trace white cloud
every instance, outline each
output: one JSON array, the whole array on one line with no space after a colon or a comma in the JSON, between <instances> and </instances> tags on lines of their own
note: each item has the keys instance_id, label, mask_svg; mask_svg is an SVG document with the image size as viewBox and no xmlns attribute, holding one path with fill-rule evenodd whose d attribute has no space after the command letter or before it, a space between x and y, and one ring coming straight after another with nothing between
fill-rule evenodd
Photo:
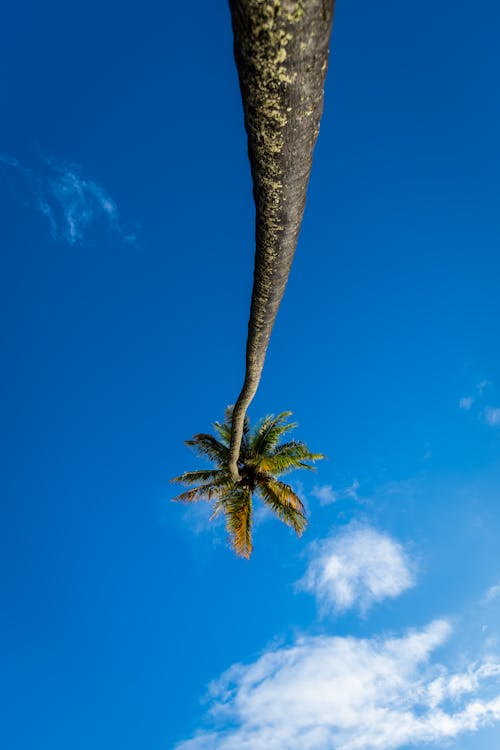
<instances>
[{"instance_id":1,"label":"white cloud","mask_svg":"<svg viewBox=\"0 0 500 750\"><path fill-rule=\"evenodd\" d=\"M329 484L323 485L315 485L311 492L311 496L319 500L319 504L322 506L330 505L338 500L347 498L357 500L359 499L357 492L360 486L359 482L355 479L352 484L345 488L337 491L333 489L333 486Z\"/></svg>"},{"instance_id":2,"label":"white cloud","mask_svg":"<svg viewBox=\"0 0 500 750\"><path fill-rule=\"evenodd\" d=\"M333 489L332 485L326 484L328 485L316 485L311 492L312 496L319 500L320 505L323 506L328 505L334 503L338 499L338 495Z\"/></svg>"},{"instance_id":3,"label":"white cloud","mask_svg":"<svg viewBox=\"0 0 500 750\"><path fill-rule=\"evenodd\" d=\"M482 395L484 390L489 386L491 385L491 382L485 379L485 380L480 381L477 386L477 390L480 396L481 395Z\"/></svg>"},{"instance_id":4,"label":"white cloud","mask_svg":"<svg viewBox=\"0 0 500 750\"><path fill-rule=\"evenodd\" d=\"M402 546L390 537L368 526L350 524L344 531L324 540L311 545L312 557L305 575L297 584L298 588L312 593L316 596L321 610L326 611L343 612L353 608L358 608L364 612L375 603L387 598L394 598L415 584L415 577L412 565Z\"/></svg>"},{"instance_id":5,"label":"white cloud","mask_svg":"<svg viewBox=\"0 0 500 750\"><path fill-rule=\"evenodd\" d=\"M500 408L493 407L487 406L484 411L484 416L487 423L491 426L500 426Z\"/></svg>"},{"instance_id":6,"label":"white cloud","mask_svg":"<svg viewBox=\"0 0 500 750\"><path fill-rule=\"evenodd\" d=\"M22 179L24 183L24 191L31 196L34 206L49 222L51 235L55 239L63 240L72 245L84 242L86 235L91 227L101 222L110 230L119 234L126 242L135 242L135 236L124 231L120 224L117 206L109 194L97 183L83 176L80 168L72 164L58 162L51 158L44 161L37 173L21 164L18 160L8 156L0 155L0 163Z\"/></svg>"},{"instance_id":7,"label":"white cloud","mask_svg":"<svg viewBox=\"0 0 500 750\"><path fill-rule=\"evenodd\" d=\"M343 493L345 497L347 497L358 500L358 497L357 491L360 487L360 484L358 480L355 479L350 486L345 489Z\"/></svg>"},{"instance_id":8,"label":"white cloud","mask_svg":"<svg viewBox=\"0 0 500 750\"><path fill-rule=\"evenodd\" d=\"M464 397L460 399L459 404L459 408L468 411L470 410L474 402L474 397L470 396L468 397Z\"/></svg>"},{"instance_id":9,"label":"white cloud","mask_svg":"<svg viewBox=\"0 0 500 750\"><path fill-rule=\"evenodd\" d=\"M496 600L500 599L500 583L490 587L483 598L483 603L488 604Z\"/></svg>"},{"instance_id":10,"label":"white cloud","mask_svg":"<svg viewBox=\"0 0 500 750\"><path fill-rule=\"evenodd\" d=\"M420 631L412 631L401 637L362 639L330 636L303 638L291 646L271 648L251 665L236 664L209 687L208 729L199 732L191 739L178 744L176 750L340 750L395 750L411 744L450 740L467 731L474 731L500 720L500 694L492 692L488 681L499 681L500 663L473 663L464 671L454 672L444 665L431 661L432 652L444 643L452 631L447 620L437 620Z\"/></svg>"}]
</instances>

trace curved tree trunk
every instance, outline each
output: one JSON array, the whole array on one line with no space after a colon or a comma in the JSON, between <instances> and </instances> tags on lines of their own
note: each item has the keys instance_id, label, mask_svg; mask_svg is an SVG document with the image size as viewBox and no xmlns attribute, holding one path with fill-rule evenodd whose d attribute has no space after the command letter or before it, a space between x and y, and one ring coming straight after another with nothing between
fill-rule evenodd
<instances>
[{"instance_id":1,"label":"curved tree trunk","mask_svg":"<svg viewBox=\"0 0 500 750\"><path fill-rule=\"evenodd\" d=\"M256 247L254 277L246 352L246 369L243 387L234 407L231 438L230 469L235 481L239 481L238 462L245 414L258 388L271 333L288 278L296 246L304 209L313 153L323 107L323 91L328 59L334 0L229 0L234 36L234 49L243 103L256 211Z\"/></svg>"}]
</instances>

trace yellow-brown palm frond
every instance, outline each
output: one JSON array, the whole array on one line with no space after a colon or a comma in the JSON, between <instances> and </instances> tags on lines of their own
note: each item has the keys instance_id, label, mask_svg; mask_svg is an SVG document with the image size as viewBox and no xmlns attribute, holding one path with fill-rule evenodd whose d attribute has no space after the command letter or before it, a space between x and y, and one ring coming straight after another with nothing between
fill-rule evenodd
<instances>
[{"instance_id":1,"label":"yellow-brown palm frond","mask_svg":"<svg viewBox=\"0 0 500 750\"><path fill-rule=\"evenodd\" d=\"M200 482L197 486L173 498L173 501L180 502L196 502L200 500L210 501L218 497L223 496L234 483L233 483L229 474L223 470L219 469L217 470L202 470L187 472L171 480L173 483L180 483L188 486Z\"/></svg>"},{"instance_id":2,"label":"yellow-brown palm frond","mask_svg":"<svg viewBox=\"0 0 500 750\"><path fill-rule=\"evenodd\" d=\"M284 522L295 530L298 536L303 533L307 525L307 519L304 505L298 496L290 486L273 478L267 474L258 478L257 482L258 490L265 504Z\"/></svg>"},{"instance_id":3,"label":"yellow-brown palm frond","mask_svg":"<svg viewBox=\"0 0 500 750\"><path fill-rule=\"evenodd\" d=\"M246 418L238 463L241 477L240 481L235 482L229 470L229 460L233 407L227 407L224 422L214 424L217 436L201 433L186 441L200 456L210 460L215 468L202 469L183 473L171 481L194 487L173 498L175 501L189 503L204 500L214 502L211 519L224 513L232 547L237 555L248 558L252 550L252 495L258 493L267 507L271 509L277 517L301 535L307 526L306 512L303 503L291 487L280 480L280 476L296 469L313 469L312 462L324 458L322 454L312 453L304 443L297 441L281 442L283 436L295 427L295 423L288 422L291 411L265 417L252 431Z\"/></svg>"},{"instance_id":4,"label":"yellow-brown palm frond","mask_svg":"<svg viewBox=\"0 0 500 750\"><path fill-rule=\"evenodd\" d=\"M232 547L237 555L248 559L251 555L252 547L251 526L252 528L252 496L250 490L244 489L233 493L223 502L223 508L226 518L226 527L230 536Z\"/></svg>"}]
</instances>

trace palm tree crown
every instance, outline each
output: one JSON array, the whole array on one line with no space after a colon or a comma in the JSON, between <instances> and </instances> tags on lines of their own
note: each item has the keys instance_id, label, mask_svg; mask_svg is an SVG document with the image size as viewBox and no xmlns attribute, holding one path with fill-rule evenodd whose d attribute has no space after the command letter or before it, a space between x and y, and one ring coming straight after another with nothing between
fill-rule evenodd
<instances>
[{"instance_id":1,"label":"palm tree crown","mask_svg":"<svg viewBox=\"0 0 500 750\"><path fill-rule=\"evenodd\" d=\"M252 501L255 494L285 523L293 528L300 537L307 525L304 505L293 489L278 478L295 469L314 469L309 462L324 458L322 454L311 453L305 444L297 441L281 442L282 436L298 425L287 421L292 412L284 412L266 417L252 431L246 417L238 463L240 481L235 482L229 467L233 406L226 408L224 423L214 422L217 437L210 434L197 434L185 444L194 447L198 454L211 460L216 468L186 472L171 481L195 487L173 498L177 502L195 502L199 500L215 501L211 519L223 513L226 518L226 526L236 555L249 558L252 550Z\"/></svg>"}]
</instances>

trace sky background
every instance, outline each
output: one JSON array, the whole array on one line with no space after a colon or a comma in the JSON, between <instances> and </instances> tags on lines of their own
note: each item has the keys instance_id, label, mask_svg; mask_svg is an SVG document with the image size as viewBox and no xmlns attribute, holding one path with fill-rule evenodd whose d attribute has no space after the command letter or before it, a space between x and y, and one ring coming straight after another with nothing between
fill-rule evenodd
<instances>
[{"instance_id":1,"label":"sky background","mask_svg":"<svg viewBox=\"0 0 500 750\"><path fill-rule=\"evenodd\" d=\"M258 514L251 561L234 558L221 526L208 525L206 507L187 508L170 502L176 491L168 479L200 465L182 442L220 418L241 388L253 263L253 204L227 3L19 2L5 7L0 33L0 172L2 480L0 537L1 745L12 750L174 750L365 750L450 745L457 750L497 750L500 738L500 504L500 252L500 125L498 39L500 10L495 3L436 0L430 8L397 1L338 0L323 116L299 246L250 418L290 409L299 423L295 436L329 457L314 474L291 476L311 511L309 530L300 540L278 522Z\"/></svg>"}]
</instances>

